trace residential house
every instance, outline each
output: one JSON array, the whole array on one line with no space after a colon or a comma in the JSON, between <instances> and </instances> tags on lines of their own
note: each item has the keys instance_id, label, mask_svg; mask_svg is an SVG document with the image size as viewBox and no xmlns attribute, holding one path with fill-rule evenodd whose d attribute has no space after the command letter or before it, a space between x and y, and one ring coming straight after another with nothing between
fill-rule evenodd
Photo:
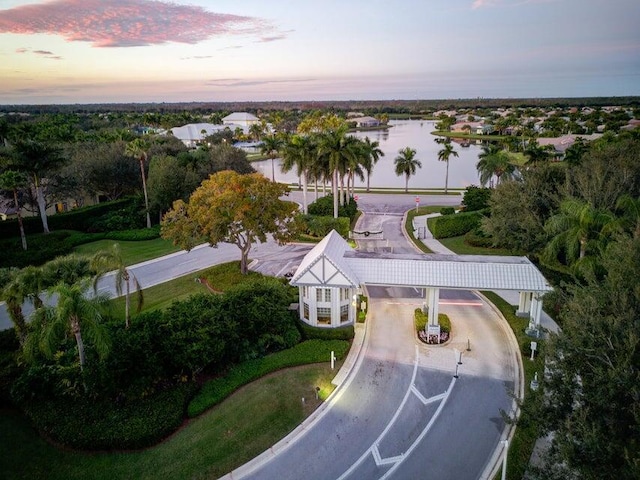
<instances>
[{"instance_id":1,"label":"residential house","mask_svg":"<svg viewBox=\"0 0 640 480\"><path fill-rule=\"evenodd\" d=\"M224 125L216 125L209 123L196 123L192 124L188 124L180 127L175 127L170 130L174 136L180 140L189 148L196 148L203 139L210 135L224 130L230 126Z\"/></svg>"},{"instance_id":2,"label":"residential house","mask_svg":"<svg viewBox=\"0 0 640 480\"><path fill-rule=\"evenodd\" d=\"M234 112L227 116L222 119L224 125L227 126L233 130L238 126L242 127L244 131L248 131L248 129L251 125L260 123L260 119L254 115L250 113L246 112Z\"/></svg>"}]
</instances>

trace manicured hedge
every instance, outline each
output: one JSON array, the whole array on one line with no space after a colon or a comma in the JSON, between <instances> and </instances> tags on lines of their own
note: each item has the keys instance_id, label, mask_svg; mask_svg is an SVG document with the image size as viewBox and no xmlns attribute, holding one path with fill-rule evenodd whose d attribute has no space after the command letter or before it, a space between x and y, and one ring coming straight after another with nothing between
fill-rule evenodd
<instances>
[{"instance_id":1,"label":"manicured hedge","mask_svg":"<svg viewBox=\"0 0 640 480\"><path fill-rule=\"evenodd\" d=\"M427 324L429 316L428 313L424 313L421 308L416 308L414 312L414 320L416 332L424 331ZM439 312L438 317L438 322L441 328L441 332L451 333L451 323L448 315Z\"/></svg>"},{"instance_id":2,"label":"manicured hedge","mask_svg":"<svg viewBox=\"0 0 640 480\"><path fill-rule=\"evenodd\" d=\"M440 209L440 214L444 216L447 215L451 215L455 214L455 208L453 207L444 207Z\"/></svg>"},{"instance_id":3,"label":"manicured hedge","mask_svg":"<svg viewBox=\"0 0 640 480\"><path fill-rule=\"evenodd\" d=\"M336 230L339 234L345 238L348 236L350 224L348 217L340 217L336 219L331 216L303 215L303 220L305 225L306 233L315 237L324 237L333 230Z\"/></svg>"},{"instance_id":4,"label":"manicured hedge","mask_svg":"<svg viewBox=\"0 0 640 480\"><path fill-rule=\"evenodd\" d=\"M308 340L297 345L293 348L275 353L259 359L247 361L232 367L225 376L207 382L189 404L187 412L189 417L195 417L223 400L240 387L267 374L283 368L313 363L328 362L330 358L330 352L334 351L337 359L342 359L347 353L350 346L349 342L341 340L324 341L320 340Z\"/></svg>"},{"instance_id":5,"label":"manicured hedge","mask_svg":"<svg viewBox=\"0 0 640 480\"><path fill-rule=\"evenodd\" d=\"M349 340L353 339L355 334L353 325L349 325L336 328L326 328L309 326L298 319L298 327L304 340L320 339L321 340Z\"/></svg>"},{"instance_id":6,"label":"manicured hedge","mask_svg":"<svg viewBox=\"0 0 640 480\"><path fill-rule=\"evenodd\" d=\"M442 216L430 219L429 227L435 239L454 237L463 235L479 226L483 214L479 212L464 212L453 215Z\"/></svg>"},{"instance_id":7,"label":"manicured hedge","mask_svg":"<svg viewBox=\"0 0 640 480\"><path fill-rule=\"evenodd\" d=\"M310 215L325 216L333 216L333 195L326 195L328 196L321 197L308 206L308 212ZM353 197L350 197L348 202L344 206L339 206L338 213L338 217L349 217L350 221L354 219L357 213L357 204Z\"/></svg>"},{"instance_id":8,"label":"manicured hedge","mask_svg":"<svg viewBox=\"0 0 640 480\"><path fill-rule=\"evenodd\" d=\"M101 217L112 212L126 208L136 203L136 199L127 198L110 202L79 208L66 212L48 216L48 223L50 230L71 230L88 231L93 224ZM0 238L9 238L19 236L19 229L17 219L10 219L4 222L0 222ZM42 223L39 215L36 216L28 216L23 218L23 223L26 234L43 233Z\"/></svg>"},{"instance_id":9,"label":"manicured hedge","mask_svg":"<svg viewBox=\"0 0 640 480\"><path fill-rule=\"evenodd\" d=\"M44 401L22 403L23 410L40 432L55 441L71 447L87 450L101 450L141 448L153 445L177 429L183 422L185 407L194 389L193 384L186 383L174 387L151 396L121 405L111 399L83 397L77 398L57 398Z\"/></svg>"},{"instance_id":10,"label":"manicured hedge","mask_svg":"<svg viewBox=\"0 0 640 480\"><path fill-rule=\"evenodd\" d=\"M479 227L470 231L465 234L465 243L466 243L472 246L487 248L493 248L494 246L493 238L485 234Z\"/></svg>"}]
</instances>

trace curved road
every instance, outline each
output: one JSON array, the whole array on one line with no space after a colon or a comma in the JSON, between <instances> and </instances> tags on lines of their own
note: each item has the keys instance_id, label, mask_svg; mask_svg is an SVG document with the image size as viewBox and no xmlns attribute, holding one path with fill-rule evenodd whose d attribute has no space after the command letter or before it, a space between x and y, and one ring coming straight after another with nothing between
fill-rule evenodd
<instances>
[{"instance_id":1,"label":"curved road","mask_svg":"<svg viewBox=\"0 0 640 480\"><path fill-rule=\"evenodd\" d=\"M329 400L329 404L305 432L269 459L235 471L226 478L271 479L406 479L421 478L444 479L485 479L491 469L493 455L503 437L505 427L500 411L511 411L513 404L510 394L517 388L518 360L510 330L490 306L470 292L446 290L441 297L441 310L452 318L453 332L451 342L442 346L427 346L417 342L412 325L413 309L422 306L423 290L412 288L391 288L378 286L367 288L370 304L365 343L358 362L346 381ZM375 224L381 225L385 235L383 240L369 240L361 246L375 251L378 245L404 253L413 251L400 232L401 217L396 215L365 215L358 226L361 230ZM457 353L462 352L460 365Z\"/></svg>"}]
</instances>

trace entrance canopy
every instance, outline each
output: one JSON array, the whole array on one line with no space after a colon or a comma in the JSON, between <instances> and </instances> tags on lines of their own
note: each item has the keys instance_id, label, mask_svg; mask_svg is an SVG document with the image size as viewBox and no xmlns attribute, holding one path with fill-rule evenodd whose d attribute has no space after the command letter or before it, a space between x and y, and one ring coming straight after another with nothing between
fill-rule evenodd
<instances>
[{"instance_id":1,"label":"entrance canopy","mask_svg":"<svg viewBox=\"0 0 640 480\"><path fill-rule=\"evenodd\" d=\"M400 286L425 288L425 307L429 312L430 326L436 328L438 323L439 289L490 290L519 290L520 296L517 315L530 317L529 330L539 330L543 293L553 290L541 273L526 257L504 256L422 254L390 254L355 251L337 232L332 231L307 254L289 282L300 289L300 320L315 326L335 327L354 322L356 301L350 302L359 287L369 285Z\"/></svg>"},{"instance_id":2,"label":"entrance canopy","mask_svg":"<svg viewBox=\"0 0 640 480\"><path fill-rule=\"evenodd\" d=\"M511 290L541 293L553 290L541 273L526 257L504 256L426 254L390 254L355 251L337 232L332 231L306 255L290 281L293 286L316 286L357 287L361 285L372 285L426 287L473 290Z\"/></svg>"}]
</instances>

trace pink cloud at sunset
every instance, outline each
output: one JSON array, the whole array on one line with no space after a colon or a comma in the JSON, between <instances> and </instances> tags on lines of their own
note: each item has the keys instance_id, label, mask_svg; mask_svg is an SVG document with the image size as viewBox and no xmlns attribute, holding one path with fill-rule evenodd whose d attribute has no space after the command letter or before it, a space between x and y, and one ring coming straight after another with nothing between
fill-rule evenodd
<instances>
[{"instance_id":1,"label":"pink cloud at sunset","mask_svg":"<svg viewBox=\"0 0 640 480\"><path fill-rule=\"evenodd\" d=\"M50 2L25 5L0 11L0 33L25 34L46 34L59 35L69 41L91 42L94 47L119 47L142 46L172 42L194 44L212 37L233 34L243 34L254 35L265 41L283 38L283 34L267 21L254 17L215 13L198 6L180 5L165 1L143 0L55 0Z\"/></svg>"}]
</instances>

